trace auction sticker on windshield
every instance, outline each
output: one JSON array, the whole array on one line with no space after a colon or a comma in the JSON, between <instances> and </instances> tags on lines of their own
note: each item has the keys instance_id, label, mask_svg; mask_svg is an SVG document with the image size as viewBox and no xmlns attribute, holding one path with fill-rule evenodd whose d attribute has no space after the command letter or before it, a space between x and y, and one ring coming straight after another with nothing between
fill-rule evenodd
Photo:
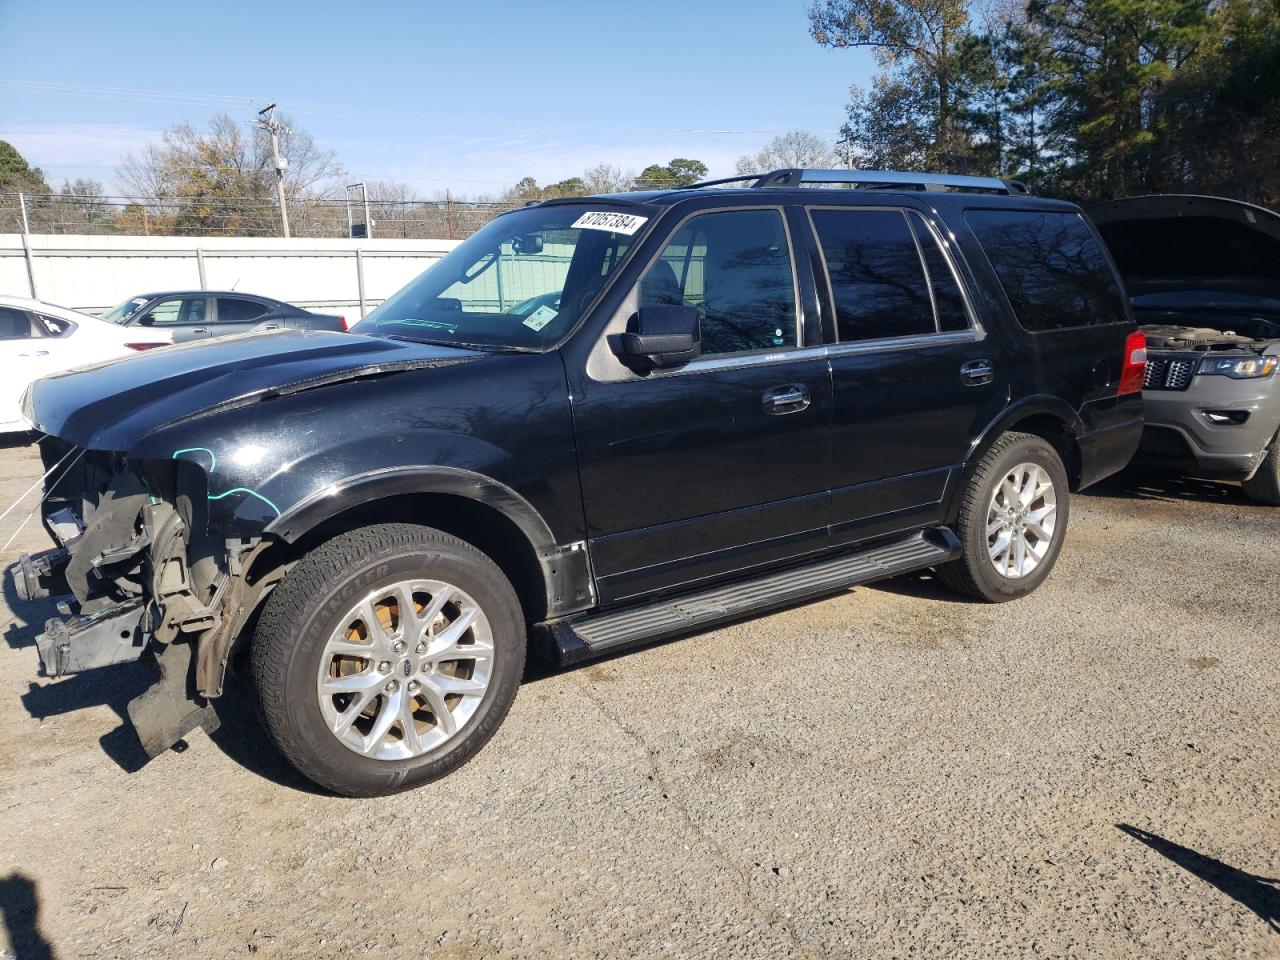
<instances>
[{"instance_id":1,"label":"auction sticker on windshield","mask_svg":"<svg viewBox=\"0 0 1280 960\"><path fill-rule=\"evenodd\" d=\"M600 230L632 236L647 222L648 217L621 213L598 211L583 213L573 224L571 228Z\"/></svg>"},{"instance_id":2,"label":"auction sticker on windshield","mask_svg":"<svg viewBox=\"0 0 1280 960\"><path fill-rule=\"evenodd\" d=\"M525 326L530 328L535 331L539 331L554 319L557 315L558 311L546 305L542 305L527 318L522 322Z\"/></svg>"}]
</instances>

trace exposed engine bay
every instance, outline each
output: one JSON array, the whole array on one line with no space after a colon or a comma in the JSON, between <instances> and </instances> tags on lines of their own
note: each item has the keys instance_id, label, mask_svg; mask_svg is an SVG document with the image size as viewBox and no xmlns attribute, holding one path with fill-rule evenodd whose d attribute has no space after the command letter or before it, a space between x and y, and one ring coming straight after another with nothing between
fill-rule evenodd
<instances>
[{"instance_id":1,"label":"exposed engine bay","mask_svg":"<svg viewBox=\"0 0 1280 960\"><path fill-rule=\"evenodd\" d=\"M1256 317L1219 317L1207 316L1193 319L1212 322L1214 326L1164 323L1145 323L1140 327L1146 336L1148 351L1202 351L1251 350L1259 352L1269 346L1280 343L1280 323Z\"/></svg>"}]
</instances>

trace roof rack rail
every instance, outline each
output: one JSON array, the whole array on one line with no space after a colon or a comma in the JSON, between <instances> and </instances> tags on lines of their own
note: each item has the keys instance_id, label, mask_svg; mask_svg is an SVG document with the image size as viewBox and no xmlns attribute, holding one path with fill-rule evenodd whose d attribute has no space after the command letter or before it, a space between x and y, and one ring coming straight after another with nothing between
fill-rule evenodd
<instances>
[{"instance_id":1,"label":"roof rack rail","mask_svg":"<svg viewBox=\"0 0 1280 960\"><path fill-rule=\"evenodd\" d=\"M676 189L693 189L749 181L758 181L763 175L754 173L752 174L740 175L698 182L690 185L679 187Z\"/></svg>"},{"instance_id":2,"label":"roof rack rail","mask_svg":"<svg viewBox=\"0 0 1280 960\"><path fill-rule=\"evenodd\" d=\"M797 187L809 185L845 185L862 189L990 192L1008 195L1027 195L1029 191L1023 182L1015 180L954 174L869 170L796 168L785 168L762 174L745 175L693 184L693 188L753 180L751 188L784 187Z\"/></svg>"}]
</instances>

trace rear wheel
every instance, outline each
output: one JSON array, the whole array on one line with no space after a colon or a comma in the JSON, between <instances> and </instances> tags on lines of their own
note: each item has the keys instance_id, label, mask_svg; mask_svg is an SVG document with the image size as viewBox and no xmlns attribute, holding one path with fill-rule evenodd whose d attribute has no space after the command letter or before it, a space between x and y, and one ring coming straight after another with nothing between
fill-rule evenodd
<instances>
[{"instance_id":1,"label":"rear wheel","mask_svg":"<svg viewBox=\"0 0 1280 960\"><path fill-rule=\"evenodd\" d=\"M1068 480L1063 462L1052 445L1036 435L1009 433L1002 435L983 456L967 480L962 496L957 529L963 552L960 558L937 568L940 580L952 589L989 602L1001 602L1023 596L1040 585L1055 565L1066 531L1069 508Z\"/></svg>"},{"instance_id":2,"label":"rear wheel","mask_svg":"<svg viewBox=\"0 0 1280 960\"><path fill-rule=\"evenodd\" d=\"M1242 484L1243 491L1249 498L1265 504L1280 505L1280 434L1273 441L1262 463L1254 475Z\"/></svg>"},{"instance_id":3,"label":"rear wheel","mask_svg":"<svg viewBox=\"0 0 1280 960\"><path fill-rule=\"evenodd\" d=\"M303 559L268 600L253 639L253 665L260 706L268 732L286 758L306 776L334 792L355 796L381 795L437 779L464 763L490 738L514 701L525 658L524 622L515 593L498 567L487 556L461 540L424 526L389 524L364 528L329 541Z\"/></svg>"}]
</instances>

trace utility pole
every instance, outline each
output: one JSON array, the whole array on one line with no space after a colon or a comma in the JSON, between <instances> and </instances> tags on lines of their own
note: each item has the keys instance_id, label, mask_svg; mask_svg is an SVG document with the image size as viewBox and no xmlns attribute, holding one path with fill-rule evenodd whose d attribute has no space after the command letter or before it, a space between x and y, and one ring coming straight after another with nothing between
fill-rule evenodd
<instances>
[{"instance_id":1,"label":"utility pole","mask_svg":"<svg viewBox=\"0 0 1280 960\"><path fill-rule=\"evenodd\" d=\"M276 183L283 236L289 239L290 231L284 185L284 173L288 164L287 158L281 158L279 147L279 132L281 125L274 118L275 103L272 103L259 112L258 124L269 132L270 136L274 162Z\"/></svg>"},{"instance_id":2,"label":"utility pole","mask_svg":"<svg viewBox=\"0 0 1280 960\"><path fill-rule=\"evenodd\" d=\"M846 131L844 137L839 141L837 141L837 146L843 147L845 163L846 168L852 170L853 166L852 146L853 146L851 134Z\"/></svg>"}]
</instances>

